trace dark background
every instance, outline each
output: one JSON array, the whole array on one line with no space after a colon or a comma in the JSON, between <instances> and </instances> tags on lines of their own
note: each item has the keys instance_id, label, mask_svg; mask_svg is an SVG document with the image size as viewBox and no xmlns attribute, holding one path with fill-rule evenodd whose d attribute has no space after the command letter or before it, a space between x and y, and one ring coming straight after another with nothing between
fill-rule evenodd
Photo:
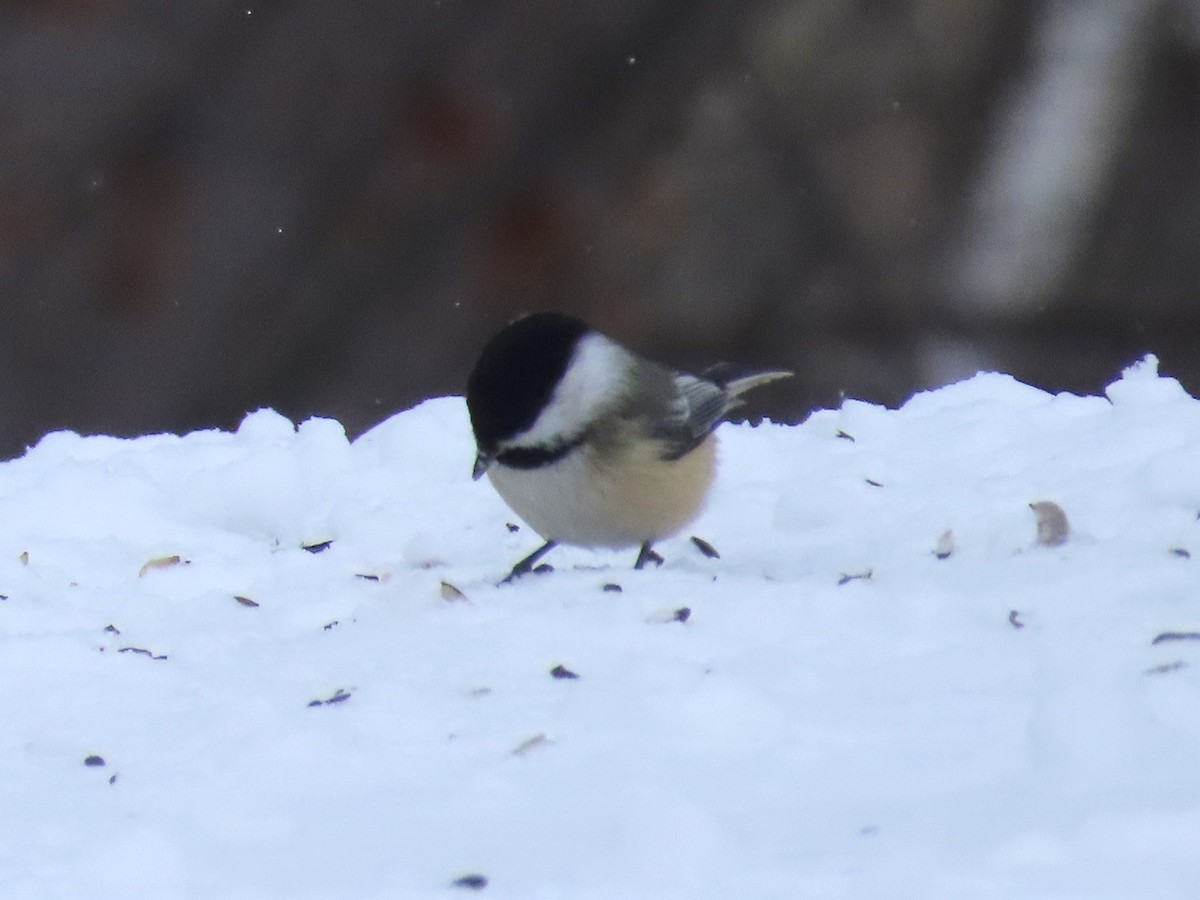
<instances>
[{"instance_id":1,"label":"dark background","mask_svg":"<svg viewBox=\"0 0 1200 900\"><path fill-rule=\"evenodd\" d=\"M1200 388L1200 8L1189 0L738 0L483 0L232 2L221 0L6 0L0 15L0 448L10 456L55 427L123 434L235 425L244 412L268 404L295 418L317 413L341 419L352 434L426 396L459 392L481 342L517 312L550 306L578 313L637 348L684 367L726 360L795 368L799 378L763 392L757 409L791 421L846 394L886 404L983 368L1003 370L1050 390L1096 391L1146 349L1194 393Z\"/></svg>"}]
</instances>

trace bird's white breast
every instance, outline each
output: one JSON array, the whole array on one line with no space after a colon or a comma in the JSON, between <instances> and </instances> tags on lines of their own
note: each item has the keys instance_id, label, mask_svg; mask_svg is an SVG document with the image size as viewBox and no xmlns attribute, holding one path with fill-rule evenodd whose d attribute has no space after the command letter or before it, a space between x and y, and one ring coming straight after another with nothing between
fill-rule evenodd
<instances>
[{"instance_id":1,"label":"bird's white breast","mask_svg":"<svg viewBox=\"0 0 1200 900\"><path fill-rule=\"evenodd\" d=\"M516 514L545 539L583 546L619 549L674 536L699 514L715 476L716 438L711 434L701 445L678 460L661 460L658 447L651 443L635 443L617 453L598 454L587 444L551 465L525 470L496 465L487 471L492 484Z\"/></svg>"}]
</instances>

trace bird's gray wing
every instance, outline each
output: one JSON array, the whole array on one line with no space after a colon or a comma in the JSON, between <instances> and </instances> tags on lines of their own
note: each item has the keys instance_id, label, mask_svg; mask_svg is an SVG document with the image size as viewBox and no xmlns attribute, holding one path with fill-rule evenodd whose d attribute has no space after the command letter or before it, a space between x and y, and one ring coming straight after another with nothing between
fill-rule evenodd
<instances>
[{"instance_id":1,"label":"bird's gray wing","mask_svg":"<svg viewBox=\"0 0 1200 900\"><path fill-rule=\"evenodd\" d=\"M741 374L731 367L716 367L700 376L681 373L668 373L672 387L668 392L671 399L661 418L657 436L665 442L664 459L678 459L697 447L731 411L742 405L740 395L754 388L791 375L789 371L779 370L766 371L742 370Z\"/></svg>"},{"instance_id":2,"label":"bird's gray wing","mask_svg":"<svg viewBox=\"0 0 1200 900\"><path fill-rule=\"evenodd\" d=\"M680 373L673 376L674 394L657 434L665 442L664 459L679 459L703 442L731 407L732 398L725 388L705 378Z\"/></svg>"}]
</instances>

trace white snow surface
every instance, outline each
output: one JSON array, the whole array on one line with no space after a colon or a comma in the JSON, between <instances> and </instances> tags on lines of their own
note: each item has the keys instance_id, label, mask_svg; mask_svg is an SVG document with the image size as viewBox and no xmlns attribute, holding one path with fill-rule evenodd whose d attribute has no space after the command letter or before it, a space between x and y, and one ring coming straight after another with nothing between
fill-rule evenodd
<instances>
[{"instance_id":1,"label":"white snow surface","mask_svg":"<svg viewBox=\"0 0 1200 900\"><path fill-rule=\"evenodd\" d=\"M474 448L461 398L436 399L394 416L351 444L335 420L290 421L267 409L249 415L238 430L122 439L55 433L0 469L0 761L0 898L456 898L1195 898L1200 880L1200 640L1156 636L1200 631L1200 404L1147 358L1098 397L1054 396L994 373L919 395L895 411L855 401L796 425L722 426L719 485L694 532L722 553L708 560L685 538L662 544L663 567L635 573L632 556L560 547L546 558L557 571L496 587L512 563L539 544L485 483L470 480ZM1063 546L1037 546L1033 501L1055 501L1070 517L1072 536ZM949 528L954 552L943 560L931 552Z\"/></svg>"}]
</instances>

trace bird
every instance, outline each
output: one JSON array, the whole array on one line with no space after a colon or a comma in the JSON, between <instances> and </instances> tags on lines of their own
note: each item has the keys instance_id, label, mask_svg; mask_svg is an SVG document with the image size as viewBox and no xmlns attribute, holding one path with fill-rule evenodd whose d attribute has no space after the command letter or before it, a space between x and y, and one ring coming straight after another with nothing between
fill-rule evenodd
<instances>
[{"instance_id":1,"label":"bird","mask_svg":"<svg viewBox=\"0 0 1200 900\"><path fill-rule=\"evenodd\" d=\"M465 399L477 449L472 478L487 477L509 508L545 541L514 566L502 585L530 572L545 554L560 544L616 550L640 547L634 569L663 562L652 545L679 533L700 514L716 475L716 426L741 404L744 392L793 374L784 370L742 371L721 364L694 376L646 359L573 316L541 310L511 321L485 344L468 378Z\"/></svg>"}]
</instances>

